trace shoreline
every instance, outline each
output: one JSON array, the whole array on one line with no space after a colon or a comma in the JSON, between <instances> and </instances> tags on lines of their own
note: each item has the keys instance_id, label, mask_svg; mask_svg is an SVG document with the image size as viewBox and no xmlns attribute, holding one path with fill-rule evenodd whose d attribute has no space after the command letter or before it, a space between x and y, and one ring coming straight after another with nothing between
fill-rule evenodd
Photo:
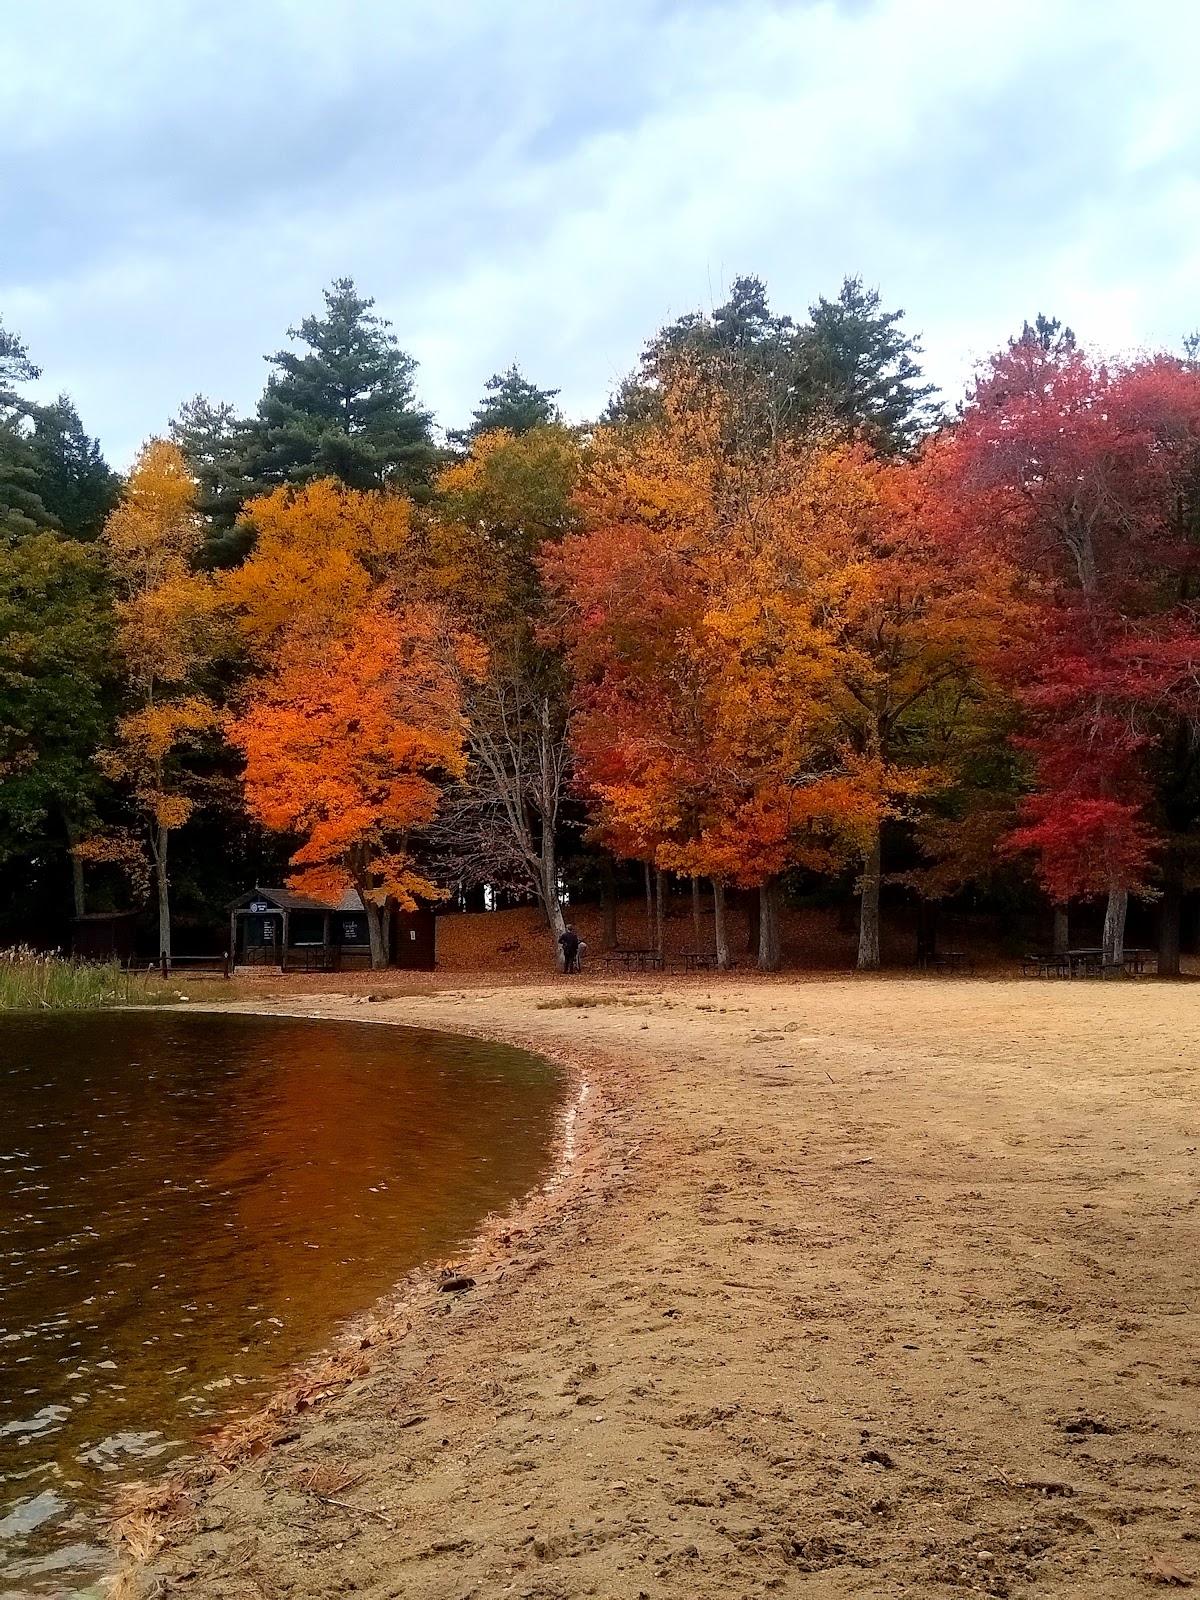
<instances>
[{"instance_id":1,"label":"shoreline","mask_svg":"<svg viewBox=\"0 0 1200 1600\"><path fill-rule=\"evenodd\" d=\"M391 1352L408 1331L412 1315L438 1305L439 1278L513 1265L501 1241L520 1235L533 1235L553 1217L553 1201L567 1185L590 1126L588 1116L595 1104L587 1069L576 1056L486 1025L432 1027L418 1019L381 1015L376 1004L368 1015L331 1014L329 1003L343 1000L357 1008L366 995L300 995L296 1006L280 1008L253 1000L173 1003L157 1008L182 1013L231 1014L421 1030L511 1046L543 1058L563 1077L565 1101L556 1112L550 1171L503 1210L488 1214L456 1252L455 1265L430 1259L412 1268L372 1304L349 1316L330 1345L282 1373L265 1401L197 1440L197 1445L160 1477L125 1485L117 1492L108 1541L117 1558L116 1570L102 1577L112 1600L137 1594L153 1554L182 1523L195 1499L221 1475L291 1439L286 1420L309 1412L369 1373L379 1356ZM298 1009L320 1000L321 1009Z\"/></svg>"},{"instance_id":2,"label":"shoreline","mask_svg":"<svg viewBox=\"0 0 1200 1600\"><path fill-rule=\"evenodd\" d=\"M1196 1009L1188 990L1022 984L702 981L467 985L448 981L389 999L326 994L233 1002L234 1009L430 1027L516 1045L556 1061L584 1096L565 1173L486 1225L456 1265L476 1281L464 1294L440 1293L430 1267L406 1279L378 1336L269 1408L270 1440L246 1430L187 1487L165 1485L127 1526L126 1594L179 1593L232 1600L339 1595L633 1600L803 1593L807 1596L1043 1592L1105 1600L1200 1570L1194 1475L1200 1300L1196 1077L1189 1064Z\"/></svg>"}]
</instances>

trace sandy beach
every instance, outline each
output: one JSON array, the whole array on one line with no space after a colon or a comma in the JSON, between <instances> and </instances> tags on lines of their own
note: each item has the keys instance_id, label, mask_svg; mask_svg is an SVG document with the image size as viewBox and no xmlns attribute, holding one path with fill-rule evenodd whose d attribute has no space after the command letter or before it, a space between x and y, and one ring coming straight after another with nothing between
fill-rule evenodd
<instances>
[{"instance_id":1,"label":"sandy beach","mask_svg":"<svg viewBox=\"0 0 1200 1600\"><path fill-rule=\"evenodd\" d=\"M471 983L449 976L386 998L300 992L295 981L234 1004L299 1014L466 1030L543 1051L571 1069L570 1147L558 1178L449 1265L475 1286L445 1293L432 1269L405 1287L386 1332L362 1351L362 1376L278 1408L239 1462L204 1468L135 1581L139 1591L234 1599L347 1595L444 1600L870 1595L1129 1596L1200 1581L1200 1124L1195 1061L1200 992L1191 985L820 979Z\"/></svg>"}]
</instances>

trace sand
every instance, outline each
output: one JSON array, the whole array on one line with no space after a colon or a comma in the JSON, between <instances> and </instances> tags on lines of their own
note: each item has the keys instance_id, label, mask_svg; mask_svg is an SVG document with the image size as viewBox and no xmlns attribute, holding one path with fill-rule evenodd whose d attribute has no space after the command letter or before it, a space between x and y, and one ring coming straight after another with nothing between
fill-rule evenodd
<instances>
[{"instance_id":1,"label":"sand","mask_svg":"<svg viewBox=\"0 0 1200 1600\"><path fill-rule=\"evenodd\" d=\"M393 1000L286 993L277 1010L481 1031L570 1061L585 1091L561 1178L452 1264L477 1282L463 1294L440 1292L432 1271L407 1287L398 1336L365 1352L373 1370L321 1404L272 1423L273 1447L197 1490L141 1581L143 1591L225 1599L330 1596L656 1600L660 1597L964 1595L1133 1596L1200 1579L1200 1200L1196 1049L1200 989L1159 983L735 979L618 984L598 979L495 986L440 982Z\"/></svg>"}]
</instances>

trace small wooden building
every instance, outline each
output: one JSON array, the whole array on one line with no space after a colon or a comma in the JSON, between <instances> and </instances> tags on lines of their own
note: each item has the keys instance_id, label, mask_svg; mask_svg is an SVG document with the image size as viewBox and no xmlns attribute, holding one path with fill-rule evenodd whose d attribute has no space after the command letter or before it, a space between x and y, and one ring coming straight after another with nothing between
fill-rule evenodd
<instances>
[{"instance_id":1,"label":"small wooden building","mask_svg":"<svg viewBox=\"0 0 1200 1600\"><path fill-rule=\"evenodd\" d=\"M230 946L235 966L267 966L283 971L342 971L370 968L370 946L366 912L357 891L350 890L335 907L282 888L257 888L230 905ZM433 970L436 964L436 918L427 907L413 913L395 912L392 919L390 965L409 970Z\"/></svg>"}]
</instances>

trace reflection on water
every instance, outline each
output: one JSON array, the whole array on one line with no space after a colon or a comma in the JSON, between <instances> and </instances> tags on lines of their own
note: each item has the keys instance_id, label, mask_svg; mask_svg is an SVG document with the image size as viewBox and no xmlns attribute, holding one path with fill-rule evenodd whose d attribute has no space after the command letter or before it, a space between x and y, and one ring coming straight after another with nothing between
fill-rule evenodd
<instances>
[{"instance_id":1,"label":"reflection on water","mask_svg":"<svg viewBox=\"0 0 1200 1600\"><path fill-rule=\"evenodd\" d=\"M10 1595L77 1593L95 1574L94 1514L101 1491L124 1476L145 1476L291 1364L326 1343L339 1321L369 1304L413 1264L452 1251L486 1215L538 1181L549 1158L558 1085L549 1066L522 1052L419 1030L232 1016L125 1013L0 1019L0 1600Z\"/></svg>"}]
</instances>

